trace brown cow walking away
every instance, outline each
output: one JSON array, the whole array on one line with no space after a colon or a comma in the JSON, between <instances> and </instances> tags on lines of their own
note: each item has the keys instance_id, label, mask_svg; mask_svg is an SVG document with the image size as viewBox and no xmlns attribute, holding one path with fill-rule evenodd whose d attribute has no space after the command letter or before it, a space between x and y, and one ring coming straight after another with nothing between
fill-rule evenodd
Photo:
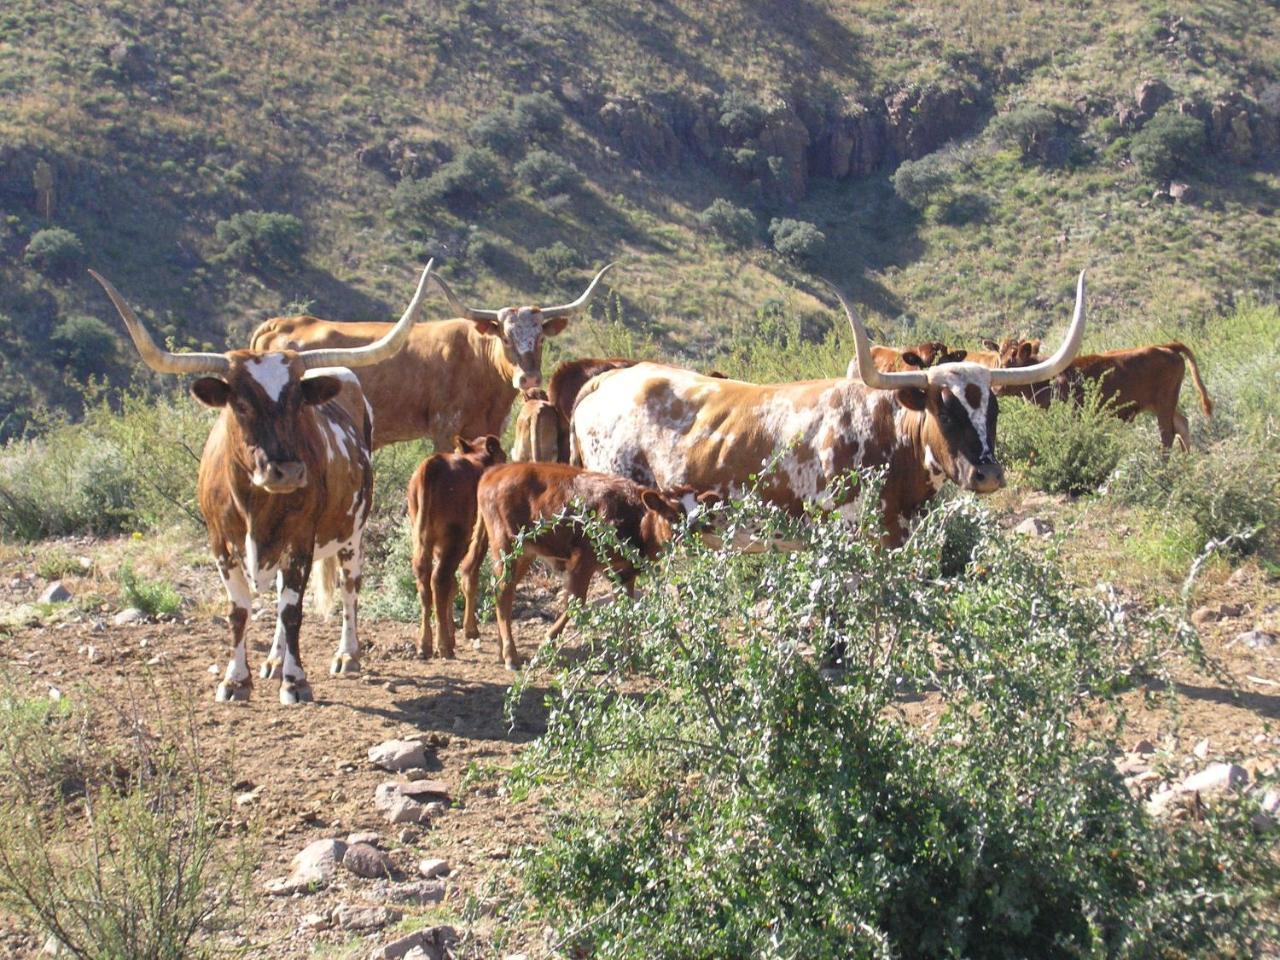
<instances>
[{"instance_id":1,"label":"brown cow walking away","mask_svg":"<svg viewBox=\"0 0 1280 960\"><path fill-rule=\"evenodd\" d=\"M476 519L476 490L482 475L492 466L506 462L506 457L496 436L487 435L471 440L455 437L455 453L438 453L424 460L410 480L407 495L413 546L413 565L422 610L418 647L419 655L425 659L433 656L431 617L434 610L440 657L455 657L455 632L452 612L458 566L466 554Z\"/></svg>"},{"instance_id":2,"label":"brown cow walking away","mask_svg":"<svg viewBox=\"0 0 1280 960\"><path fill-rule=\"evenodd\" d=\"M357 604L362 565L361 536L371 508L373 419L358 380L349 368L386 361L405 345L416 320L432 266L428 263L407 310L382 338L361 347L308 352L236 350L226 353L171 354L158 348L129 306L109 282L94 273L119 312L143 360L161 374L207 374L193 383L190 391L201 403L221 410L202 452L197 485L198 502L206 521L210 547L231 603L232 655L215 695L219 701L248 699L252 685L244 639L251 603L251 586L262 592L275 580L278 592L277 632L261 676L280 676L279 702L292 704L313 699L299 651L302 600L314 562L322 566L317 591L325 610L334 588L340 585L344 611L341 640L330 669L335 675L358 672Z\"/></svg>"},{"instance_id":3,"label":"brown cow walking away","mask_svg":"<svg viewBox=\"0 0 1280 960\"><path fill-rule=\"evenodd\" d=\"M521 462L568 462L568 436L567 427L554 405L549 401L547 392L539 389L525 391L524 398L515 423L515 434L512 446L512 459Z\"/></svg>"},{"instance_id":4,"label":"brown cow walking away","mask_svg":"<svg viewBox=\"0 0 1280 960\"><path fill-rule=\"evenodd\" d=\"M560 306L542 308L530 305L495 310L470 308L459 301L444 281L432 274L460 318L415 326L404 350L385 362L357 370L357 375L375 414L374 448L395 442L430 437L438 451L450 450L453 436L501 435L515 398L521 390L538 388L542 383L541 361L544 338L562 333L573 315L588 306L606 272L614 265L604 266L577 300ZM389 323L338 323L307 316L268 319L253 332L250 347L255 350L308 350L358 347L387 334Z\"/></svg>"},{"instance_id":5,"label":"brown cow walking away","mask_svg":"<svg viewBox=\"0 0 1280 960\"><path fill-rule=\"evenodd\" d=\"M642 557L652 560L673 536L673 525L718 498L705 494L698 497L691 488L663 491L643 487L621 477L589 472L565 464L513 463L492 468L481 477L477 493L479 519L472 549L465 562L463 579L469 622L474 622L476 579L466 571L478 568L486 539L498 590L496 612L500 639L499 660L512 670L520 665L511 622L515 590L537 556L564 564L569 596L583 601L594 576L606 564L619 575L627 592L632 594L638 570L627 558L615 553L602 563L584 529L572 522L562 522L524 542L520 556L505 560L521 531L557 516L577 503L615 529L620 542L637 550ZM562 633L570 614L567 608L550 628L548 640Z\"/></svg>"}]
</instances>

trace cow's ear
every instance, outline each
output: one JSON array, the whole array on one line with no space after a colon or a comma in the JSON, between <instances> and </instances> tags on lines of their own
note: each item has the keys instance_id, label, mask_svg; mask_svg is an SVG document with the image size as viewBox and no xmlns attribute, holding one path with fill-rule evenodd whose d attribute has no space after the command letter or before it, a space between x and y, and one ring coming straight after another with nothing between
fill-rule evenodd
<instances>
[{"instance_id":1,"label":"cow's ear","mask_svg":"<svg viewBox=\"0 0 1280 960\"><path fill-rule=\"evenodd\" d=\"M1018 346L1017 356L1019 364L1026 365L1031 362L1038 349L1038 342L1028 340L1023 342Z\"/></svg>"},{"instance_id":2,"label":"cow's ear","mask_svg":"<svg viewBox=\"0 0 1280 960\"><path fill-rule=\"evenodd\" d=\"M911 366L920 369L925 369L927 365L922 357L915 351L908 350L901 353L901 360L904 365Z\"/></svg>"},{"instance_id":3,"label":"cow's ear","mask_svg":"<svg viewBox=\"0 0 1280 960\"><path fill-rule=\"evenodd\" d=\"M342 388L342 382L339 378L331 376L315 376L306 378L301 381L301 386L304 403L311 405L319 405L335 398Z\"/></svg>"},{"instance_id":4,"label":"cow's ear","mask_svg":"<svg viewBox=\"0 0 1280 960\"><path fill-rule=\"evenodd\" d=\"M452 439L455 454L456 453L466 453L470 448L468 442L459 434L455 434Z\"/></svg>"},{"instance_id":5,"label":"cow's ear","mask_svg":"<svg viewBox=\"0 0 1280 960\"><path fill-rule=\"evenodd\" d=\"M485 449L489 456L496 462L504 462L506 459L506 455L497 437L492 435L486 435L484 438Z\"/></svg>"},{"instance_id":6,"label":"cow's ear","mask_svg":"<svg viewBox=\"0 0 1280 960\"><path fill-rule=\"evenodd\" d=\"M899 402L905 407L914 411L921 411L925 409L927 402L927 393L925 389L919 388L904 388L896 391Z\"/></svg>"},{"instance_id":7,"label":"cow's ear","mask_svg":"<svg viewBox=\"0 0 1280 960\"><path fill-rule=\"evenodd\" d=\"M662 516L670 522L678 522L682 517L682 511L667 500L659 491L651 489L645 489L641 495L642 504L648 509Z\"/></svg>"},{"instance_id":8,"label":"cow's ear","mask_svg":"<svg viewBox=\"0 0 1280 960\"><path fill-rule=\"evenodd\" d=\"M502 327L496 320L488 319L474 319L472 322L477 332L486 336L494 336L501 337L502 333Z\"/></svg>"},{"instance_id":9,"label":"cow's ear","mask_svg":"<svg viewBox=\"0 0 1280 960\"><path fill-rule=\"evenodd\" d=\"M963 362L967 357L967 350L959 349L945 353L941 358L939 363L952 363Z\"/></svg>"},{"instance_id":10,"label":"cow's ear","mask_svg":"<svg viewBox=\"0 0 1280 960\"><path fill-rule=\"evenodd\" d=\"M557 336L565 330L570 319L570 316L561 316L543 321L542 328L544 336L551 337Z\"/></svg>"},{"instance_id":11,"label":"cow's ear","mask_svg":"<svg viewBox=\"0 0 1280 960\"><path fill-rule=\"evenodd\" d=\"M230 387L225 381L214 377L202 377L191 384L190 391L193 397L203 405L213 408L220 408L226 405L230 396Z\"/></svg>"},{"instance_id":12,"label":"cow's ear","mask_svg":"<svg viewBox=\"0 0 1280 960\"><path fill-rule=\"evenodd\" d=\"M989 351L999 352L1001 348L997 342L989 338L981 338L980 343L983 347L985 349Z\"/></svg>"}]
</instances>

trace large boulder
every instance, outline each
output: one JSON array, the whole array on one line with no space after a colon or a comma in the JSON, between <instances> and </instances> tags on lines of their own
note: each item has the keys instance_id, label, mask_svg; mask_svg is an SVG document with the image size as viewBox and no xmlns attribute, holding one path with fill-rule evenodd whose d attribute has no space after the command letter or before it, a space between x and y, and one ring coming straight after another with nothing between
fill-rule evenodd
<instances>
[{"instance_id":1,"label":"large boulder","mask_svg":"<svg viewBox=\"0 0 1280 960\"><path fill-rule=\"evenodd\" d=\"M810 141L809 131L796 113L790 107L784 106L769 113L766 117L758 137L761 149L769 159L776 158L771 165L771 184L776 195L782 199L792 201L804 198L807 186L807 158Z\"/></svg>"},{"instance_id":2,"label":"large boulder","mask_svg":"<svg viewBox=\"0 0 1280 960\"><path fill-rule=\"evenodd\" d=\"M619 140L622 153L642 166L652 169L666 169L678 163L681 155L680 143L667 116L648 100L632 97L617 97L609 99L597 114L605 129Z\"/></svg>"},{"instance_id":3,"label":"large boulder","mask_svg":"<svg viewBox=\"0 0 1280 960\"><path fill-rule=\"evenodd\" d=\"M1151 117L1159 107L1170 101L1173 96L1173 90L1161 79L1145 79L1139 83L1135 91L1135 102L1138 113L1145 117Z\"/></svg>"}]
</instances>

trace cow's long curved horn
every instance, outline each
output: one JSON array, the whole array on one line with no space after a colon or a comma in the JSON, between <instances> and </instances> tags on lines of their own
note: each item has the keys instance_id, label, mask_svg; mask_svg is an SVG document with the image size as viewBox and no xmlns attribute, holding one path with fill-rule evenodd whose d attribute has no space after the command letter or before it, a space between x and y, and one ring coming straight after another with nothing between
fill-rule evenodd
<instances>
[{"instance_id":1,"label":"cow's long curved horn","mask_svg":"<svg viewBox=\"0 0 1280 960\"><path fill-rule=\"evenodd\" d=\"M90 268L89 273L103 288L120 315L143 361L157 372L169 374L211 374L228 372L231 363L224 354L212 353L193 353L175 354L159 348L129 305L109 281Z\"/></svg>"},{"instance_id":2,"label":"cow's long curved horn","mask_svg":"<svg viewBox=\"0 0 1280 960\"><path fill-rule=\"evenodd\" d=\"M1056 353L1046 360L1031 366L1004 369L1000 368L990 370L992 385L1024 385L1051 379L1066 368L1078 353L1083 337L1085 322L1085 271L1081 270L1078 278L1076 302L1073 317L1064 341Z\"/></svg>"},{"instance_id":3,"label":"cow's long curved horn","mask_svg":"<svg viewBox=\"0 0 1280 960\"><path fill-rule=\"evenodd\" d=\"M606 265L599 271L583 293L578 299L570 303L542 309L541 313L545 319L551 319L575 313L585 308L592 298L599 283L605 274L618 263L614 261Z\"/></svg>"},{"instance_id":4,"label":"cow's long curved horn","mask_svg":"<svg viewBox=\"0 0 1280 960\"><path fill-rule=\"evenodd\" d=\"M438 275L432 275L435 281L445 295L447 300L457 316L476 321L486 320L497 322L500 311L496 310L487 310L470 308L461 302L455 295L443 278Z\"/></svg>"},{"instance_id":5,"label":"cow's long curved horn","mask_svg":"<svg viewBox=\"0 0 1280 960\"><path fill-rule=\"evenodd\" d=\"M361 347L309 351L299 354L305 369L314 369L319 367L338 366L350 368L361 367L377 363L394 355L404 346L416 321L434 261L430 260L423 272L413 298L400 319L386 335L374 342Z\"/></svg>"},{"instance_id":6,"label":"cow's long curved horn","mask_svg":"<svg viewBox=\"0 0 1280 960\"><path fill-rule=\"evenodd\" d=\"M858 375L867 386L874 389L883 389L922 388L928 386L928 374L924 371L883 372L876 367L871 352L871 346L864 327L847 299L838 287L828 281L824 281L840 302L848 318L855 339L855 359Z\"/></svg>"}]
</instances>

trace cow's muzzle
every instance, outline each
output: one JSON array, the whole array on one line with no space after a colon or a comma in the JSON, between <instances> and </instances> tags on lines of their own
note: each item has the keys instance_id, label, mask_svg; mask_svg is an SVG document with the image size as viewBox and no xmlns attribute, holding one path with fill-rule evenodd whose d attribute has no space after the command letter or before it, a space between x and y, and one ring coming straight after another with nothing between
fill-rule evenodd
<instances>
[{"instance_id":1,"label":"cow's muzzle","mask_svg":"<svg viewBox=\"0 0 1280 960\"><path fill-rule=\"evenodd\" d=\"M959 465L957 482L961 488L978 493L990 493L1005 487L1005 477L1003 467L993 460L986 460L974 463L961 458Z\"/></svg>"},{"instance_id":2,"label":"cow's muzzle","mask_svg":"<svg viewBox=\"0 0 1280 960\"><path fill-rule=\"evenodd\" d=\"M271 494L289 493L304 487L307 482L307 467L302 461L267 461L258 465L253 474L253 484Z\"/></svg>"},{"instance_id":3,"label":"cow's muzzle","mask_svg":"<svg viewBox=\"0 0 1280 960\"><path fill-rule=\"evenodd\" d=\"M537 389L542 386L542 377L540 373L531 373L523 371L518 371L513 380L513 384L518 390L523 391Z\"/></svg>"}]
</instances>

